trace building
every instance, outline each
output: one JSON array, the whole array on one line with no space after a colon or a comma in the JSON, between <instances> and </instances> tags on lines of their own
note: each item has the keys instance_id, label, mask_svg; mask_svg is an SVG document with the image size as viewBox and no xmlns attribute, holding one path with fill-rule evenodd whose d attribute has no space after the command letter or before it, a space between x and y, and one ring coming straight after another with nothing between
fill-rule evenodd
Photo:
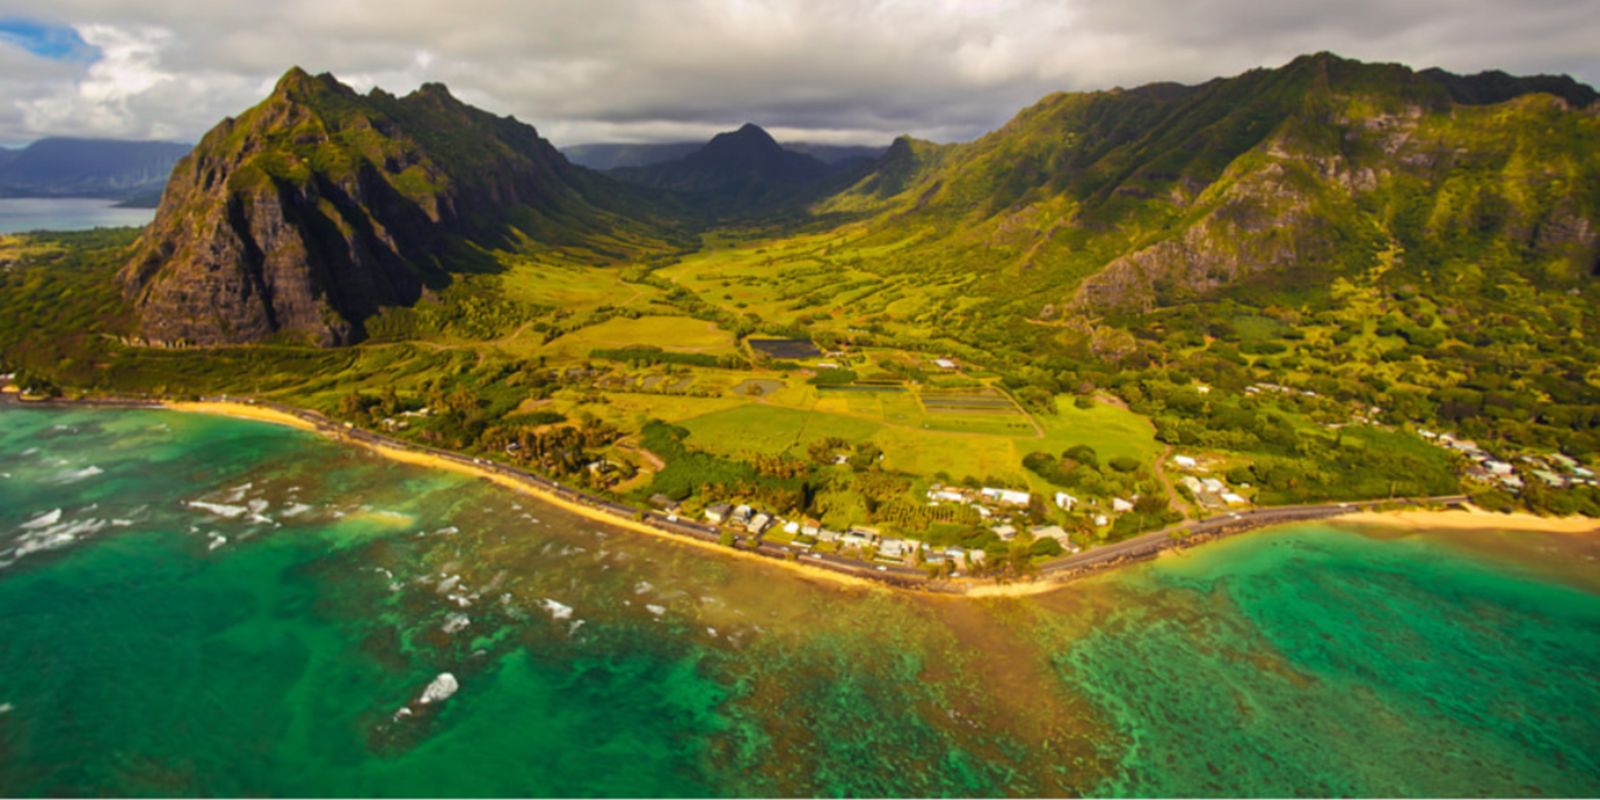
<instances>
[{"instance_id":1,"label":"building","mask_svg":"<svg viewBox=\"0 0 1600 800\"><path fill-rule=\"evenodd\" d=\"M757 535L762 533L772 525L772 518L768 515L764 513L758 513L751 519L747 525L747 531L752 534Z\"/></svg>"},{"instance_id":2,"label":"building","mask_svg":"<svg viewBox=\"0 0 1600 800\"><path fill-rule=\"evenodd\" d=\"M1070 537L1069 533L1058 525L1050 525L1048 526L1036 526L1030 529L1030 532L1035 539L1040 539L1047 538L1054 539L1065 545L1070 545Z\"/></svg>"},{"instance_id":3,"label":"building","mask_svg":"<svg viewBox=\"0 0 1600 800\"><path fill-rule=\"evenodd\" d=\"M879 556L894 559L901 559L905 552L905 544L901 539L887 538L881 540L879 547Z\"/></svg>"},{"instance_id":4,"label":"building","mask_svg":"<svg viewBox=\"0 0 1600 800\"><path fill-rule=\"evenodd\" d=\"M1023 506L1028 506L1032 496L1027 492L985 487L981 489L980 494L1001 503Z\"/></svg>"},{"instance_id":5,"label":"building","mask_svg":"<svg viewBox=\"0 0 1600 800\"><path fill-rule=\"evenodd\" d=\"M749 522L754 513L753 509L748 505L741 504L734 509L730 518L734 522L740 524L745 524Z\"/></svg>"},{"instance_id":6,"label":"building","mask_svg":"<svg viewBox=\"0 0 1600 800\"><path fill-rule=\"evenodd\" d=\"M872 544L873 542L873 537L856 529L852 529L838 536L838 540L841 547L860 549Z\"/></svg>"},{"instance_id":7,"label":"building","mask_svg":"<svg viewBox=\"0 0 1600 800\"><path fill-rule=\"evenodd\" d=\"M1195 469L1198 465L1197 460L1192 457L1179 455L1173 457L1172 461L1177 467L1188 469Z\"/></svg>"},{"instance_id":8,"label":"building","mask_svg":"<svg viewBox=\"0 0 1600 800\"><path fill-rule=\"evenodd\" d=\"M1068 511L1072 510L1079 501L1074 497L1065 493L1058 492L1054 496L1054 501L1057 506Z\"/></svg>"},{"instance_id":9,"label":"building","mask_svg":"<svg viewBox=\"0 0 1600 800\"><path fill-rule=\"evenodd\" d=\"M820 521L806 517L801 524L800 531L802 535L813 536L817 536L821 529L821 525Z\"/></svg>"},{"instance_id":10,"label":"building","mask_svg":"<svg viewBox=\"0 0 1600 800\"><path fill-rule=\"evenodd\" d=\"M729 519L733 509L732 505L728 503L716 503L705 509L704 516L713 523L720 524Z\"/></svg>"},{"instance_id":11,"label":"building","mask_svg":"<svg viewBox=\"0 0 1600 800\"><path fill-rule=\"evenodd\" d=\"M948 358L939 358L934 360L934 364L942 370L950 371L958 369L958 363Z\"/></svg>"},{"instance_id":12,"label":"building","mask_svg":"<svg viewBox=\"0 0 1600 800\"><path fill-rule=\"evenodd\" d=\"M1003 524L992 528L993 532L1003 541L1010 541L1015 538L1017 531L1013 526L1007 524Z\"/></svg>"},{"instance_id":13,"label":"building","mask_svg":"<svg viewBox=\"0 0 1600 800\"><path fill-rule=\"evenodd\" d=\"M679 504L664 494L657 493L650 497L649 502L653 507L671 513L678 510Z\"/></svg>"},{"instance_id":14,"label":"building","mask_svg":"<svg viewBox=\"0 0 1600 800\"><path fill-rule=\"evenodd\" d=\"M1133 511L1134 507L1134 503L1119 497L1112 499L1112 508L1115 513L1125 513Z\"/></svg>"},{"instance_id":15,"label":"building","mask_svg":"<svg viewBox=\"0 0 1600 800\"><path fill-rule=\"evenodd\" d=\"M1240 495L1233 493L1223 493L1220 498L1230 506L1248 505L1248 501Z\"/></svg>"}]
</instances>

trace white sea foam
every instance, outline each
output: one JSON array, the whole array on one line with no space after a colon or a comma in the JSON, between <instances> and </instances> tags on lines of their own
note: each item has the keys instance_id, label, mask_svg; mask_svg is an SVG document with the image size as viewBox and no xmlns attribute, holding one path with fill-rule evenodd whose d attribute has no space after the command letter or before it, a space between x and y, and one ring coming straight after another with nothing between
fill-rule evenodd
<instances>
[{"instance_id":1,"label":"white sea foam","mask_svg":"<svg viewBox=\"0 0 1600 800\"><path fill-rule=\"evenodd\" d=\"M252 514L259 515L270 506L270 502L264 499L256 498L248 501L246 505Z\"/></svg>"},{"instance_id":2,"label":"white sea foam","mask_svg":"<svg viewBox=\"0 0 1600 800\"><path fill-rule=\"evenodd\" d=\"M312 506L300 503L296 503L291 505L282 512L280 516L287 518L299 516L313 509Z\"/></svg>"},{"instance_id":3,"label":"white sea foam","mask_svg":"<svg viewBox=\"0 0 1600 800\"><path fill-rule=\"evenodd\" d=\"M571 623L568 629L569 636L576 633L578 630L586 624L586 620L579 619Z\"/></svg>"},{"instance_id":4,"label":"white sea foam","mask_svg":"<svg viewBox=\"0 0 1600 800\"><path fill-rule=\"evenodd\" d=\"M451 673L446 672L438 675L426 688L418 701L419 704L428 704L434 702L441 702L449 698L459 690L459 684Z\"/></svg>"},{"instance_id":5,"label":"white sea foam","mask_svg":"<svg viewBox=\"0 0 1600 800\"><path fill-rule=\"evenodd\" d=\"M642 594L650 591L654 588L653 585L646 581L641 581L634 587L634 594Z\"/></svg>"},{"instance_id":6,"label":"white sea foam","mask_svg":"<svg viewBox=\"0 0 1600 800\"><path fill-rule=\"evenodd\" d=\"M35 530L51 526L56 524L60 521L63 511L59 507L49 512L44 513L22 524L20 527L27 530Z\"/></svg>"},{"instance_id":7,"label":"white sea foam","mask_svg":"<svg viewBox=\"0 0 1600 800\"><path fill-rule=\"evenodd\" d=\"M230 519L237 518L249 512L249 508L245 506L228 505L201 501L186 501L187 506L209 512L216 516Z\"/></svg>"},{"instance_id":8,"label":"white sea foam","mask_svg":"<svg viewBox=\"0 0 1600 800\"><path fill-rule=\"evenodd\" d=\"M453 589L461 582L461 575L455 575L447 578L440 583L437 588L438 593L443 594L449 593Z\"/></svg>"},{"instance_id":9,"label":"white sea foam","mask_svg":"<svg viewBox=\"0 0 1600 800\"><path fill-rule=\"evenodd\" d=\"M227 537L217 532L211 532L207 534L210 542L207 550L214 550L227 543L228 539Z\"/></svg>"},{"instance_id":10,"label":"white sea foam","mask_svg":"<svg viewBox=\"0 0 1600 800\"><path fill-rule=\"evenodd\" d=\"M96 519L78 519L28 532L13 541L14 547L10 555L13 561L29 554L66 547L81 537L96 533L108 526L108 521Z\"/></svg>"},{"instance_id":11,"label":"white sea foam","mask_svg":"<svg viewBox=\"0 0 1600 800\"><path fill-rule=\"evenodd\" d=\"M573 612L573 608L551 599L545 599L541 602L543 606L551 616L553 620L560 621L569 619Z\"/></svg>"},{"instance_id":12,"label":"white sea foam","mask_svg":"<svg viewBox=\"0 0 1600 800\"><path fill-rule=\"evenodd\" d=\"M433 532L437 535L453 535L460 532L459 528L451 526Z\"/></svg>"},{"instance_id":13,"label":"white sea foam","mask_svg":"<svg viewBox=\"0 0 1600 800\"><path fill-rule=\"evenodd\" d=\"M454 634L470 626L471 622L469 615L458 613L447 614L446 620L441 629L445 634Z\"/></svg>"},{"instance_id":14,"label":"white sea foam","mask_svg":"<svg viewBox=\"0 0 1600 800\"><path fill-rule=\"evenodd\" d=\"M662 616L666 610L665 606L650 604L645 607L650 613L658 617Z\"/></svg>"},{"instance_id":15,"label":"white sea foam","mask_svg":"<svg viewBox=\"0 0 1600 800\"><path fill-rule=\"evenodd\" d=\"M0 703L0 714L8 713L14 709L14 705L8 701L4 703Z\"/></svg>"},{"instance_id":16,"label":"white sea foam","mask_svg":"<svg viewBox=\"0 0 1600 800\"><path fill-rule=\"evenodd\" d=\"M239 502L253 486L253 482L247 482L245 484L229 489L227 494L219 499L221 502L230 504Z\"/></svg>"},{"instance_id":17,"label":"white sea foam","mask_svg":"<svg viewBox=\"0 0 1600 800\"><path fill-rule=\"evenodd\" d=\"M92 465L78 470L64 470L46 481L53 484L69 484L102 474L103 470L97 466Z\"/></svg>"}]
</instances>

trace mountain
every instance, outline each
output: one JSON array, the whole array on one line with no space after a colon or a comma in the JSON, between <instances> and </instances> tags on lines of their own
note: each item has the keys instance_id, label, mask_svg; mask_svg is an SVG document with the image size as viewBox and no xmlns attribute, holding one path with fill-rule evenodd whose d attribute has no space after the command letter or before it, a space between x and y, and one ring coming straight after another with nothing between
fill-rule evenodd
<instances>
[{"instance_id":1,"label":"mountain","mask_svg":"<svg viewBox=\"0 0 1600 800\"><path fill-rule=\"evenodd\" d=\"M1144 311L1223 290L1317 287L1398 254L1410 274L1463 291L1487 291L1512 274L1537 286L1567 289L1589 279L1600 255L1600 127L1592 90L1567 78L1514 79L1492 73L1467 78L1391 64L1364 64L1324 53L1198 85L1154 84L1135 89L1052 95L1020 113L1003 127L970 144L943 147L902 138L854 185L813 205L815 214L847 214L866 223L862 249L895 244L895 257L873 259L870 268L883 275L916 271L945 279L967 276L965 307L948 322L1002 328L1021 318L1044 321L1116 311Z\"/></svg>"},{"instance_id":2,"label":"mountain","mask_svg":"<svg viewBox=\"0 0 1600 800\"><path fill-rule=\"evenodd\" d=\"M602 171L633 167L640 167L681 159L706 146L701 141L644 144L600 143L576 145L561 149L563 154L575 164ZM853 165L857 162L874 160L883 154L885 147L850 145L831 145L789 142L780 144L787 151L809 155L836 169Z\"/></svg>"},{"instance_id":3,"label":"mountain","mask_svg":"<svg viewBox=\"0 0 1600 800\"><path fill-rule=\"evenodd\" d=\"M736 131L718 134L698 150L680 159L642 167L617 169L607 173L623 180L692 196L701 210L716 215L769 207L805 185L828 175L834 171L828 164L811 156L786 150L764 130L753 124L747 124Z\"/></svg>"},{"instance_id":4,"label":"mountain","mask_svg":"<svg viewBox=\"0 0 1600 800\"><path fill-rule=\"evenodd\" d=\"M190 145L168 142L128 141L108 139L46 138L0 156L0 196L23 197L97 197L127 199L160 191L176 162L190 149Z\"/></svg>"},{"instance_id":5,"label":"mountain","mask_svg":"<svg viewBox=\"0 0 1600 800\"><path fill-rule=\"evenodd\" d=\"M430 283L448 283L448 270L472 268L459 257L441 258L455 237L513 245L517 241L542 236L564 241L607 236L643 223L625 187L570 164L531 127L509 117L497 117L460 102L438 83L399 98L377 89L363 96L326 74L314 77L297 68L288 71L263 103L216 126L174 169L154 221L118 278L139 312L141 334L152 343L233 344L279 337L331 346L361 339L364 320L386 306L415 304Z\"/></svg>"},{"instance_id":6,"label":"mountain","mask_svg":"<svg viewBox=\"0 0 1600 800\"><path fill-rule=\"evenodd\" d=\"M871 161L880 157L886 152L887 148L882 146L813 144L804 142L789 142L782 145L786 150L809 155L837 169L860 161Z\"/></svg>"},{"instance_id":7,"label":"mountain","mask_svg":"<svg viewBox=\"0 0 1600 800\"><path fill-rule=\"evenodd\" d=\"M680 159L695 152L705 145L701 142L678 142L674 143L645 143L639 144L607 143L582 144L563 148L562 152L572 163L592 169L603 171L621 168L638 167Z\"/></svg>"}]
</instances>

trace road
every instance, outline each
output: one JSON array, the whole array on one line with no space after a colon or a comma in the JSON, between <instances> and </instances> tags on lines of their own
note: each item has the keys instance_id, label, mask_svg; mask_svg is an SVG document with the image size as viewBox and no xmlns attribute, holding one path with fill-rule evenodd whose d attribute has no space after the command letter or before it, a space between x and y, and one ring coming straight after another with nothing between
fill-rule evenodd
<instances>
[{"instance_id":1,"label":"road","mask_svg":"<svg viewBox=\"0 0 1600 800\"><path fill-rule=\"evenodd\" d=\"M711 524L648 512L566 486L543 476L488 460L403 441L342 424L318 413L269 401L224 396L202 397L202 401L254 405L291 415L313 425L320 432L367 445L429 454L445 461L511 478L534 490L570 502L600 510L623 521L635 521L665 532L709 542L719 542L723 530ZM1193 535L1254 528L1272 524L1328 518L1386 504L1460 504L1470 500L1465 494L1417 499L1400 499L1266 508L1229 514L1202 521L1188 520L1163 529L1052 561L1040 566L1040 576L1050 576L1131 556L1145 555L1174 544L1171 534L1181 530ZM920 568L872 563L830 554L812 553L803 548L767 542L738 531L735 538L743 551L779 560L795 559L803 563L903 587L958 592L960 587L928 579ZM143 408L160 407L161 400L149 398L62 400L60 405L88 405L106 407ZM15 404L22 402L12 395L0 395L0 403Z\"/></svg>"}]
</instances>

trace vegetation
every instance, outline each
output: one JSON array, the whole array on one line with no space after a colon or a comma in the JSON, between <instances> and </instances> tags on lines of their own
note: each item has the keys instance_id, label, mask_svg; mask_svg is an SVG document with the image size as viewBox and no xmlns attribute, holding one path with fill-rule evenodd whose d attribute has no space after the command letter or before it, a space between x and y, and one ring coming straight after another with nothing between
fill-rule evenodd
<instances>
[{"instance_id":1,"label":"vegetation","mask_svg":"<svg viewBox=\"0 0 1600 800\"><path fill-rule=\"evenodd\" d=\"M1466 487L1485 507L1600 513L1593 486L1558 486L1532 474L1523 458L1563 455L1592 466L1600 450L1600 290L1593 277L1600 208L1600 121L1546 95L1513 93L1488 105L1462 104L1473 92L1404 70L1317 57L1211 84L1048 97L981 141L952 147L900 140L872 171L756 222L622 230L610 247L598 223L564 239L558 218L523 219L507 241L452 244L450 281L414 307L389 309L367 321L367 342L326 350L287 340L200 350L129 347L132 316L113 278L135 236L130 231L8 238L0 248L0 366L61 390L250 394L319 409L366 428L519 464L633 500L664 493L695 513L712 502L739 501L837 528L862 523L925 542L993 550L992 572L1018 576L1060 544L1023 535L1006 544L972 506L927 499L932 486L1027 490L1031 504L999 513L1016 527L1059 524L1080 543L1116 540L1178 520L1166 486L1184 477L1163 462L1170 451L1205 458L1209 477L1258 505L1450 494ZM1520 493L1490 479L1458 452L1419 437L1418 427L1469 439L1526 478ZM834 356L776 361L745 358L738 343L751 336L809 339ZM1218 508L1181 486L1192 514Z\"/></svg>"}]
</instances>

